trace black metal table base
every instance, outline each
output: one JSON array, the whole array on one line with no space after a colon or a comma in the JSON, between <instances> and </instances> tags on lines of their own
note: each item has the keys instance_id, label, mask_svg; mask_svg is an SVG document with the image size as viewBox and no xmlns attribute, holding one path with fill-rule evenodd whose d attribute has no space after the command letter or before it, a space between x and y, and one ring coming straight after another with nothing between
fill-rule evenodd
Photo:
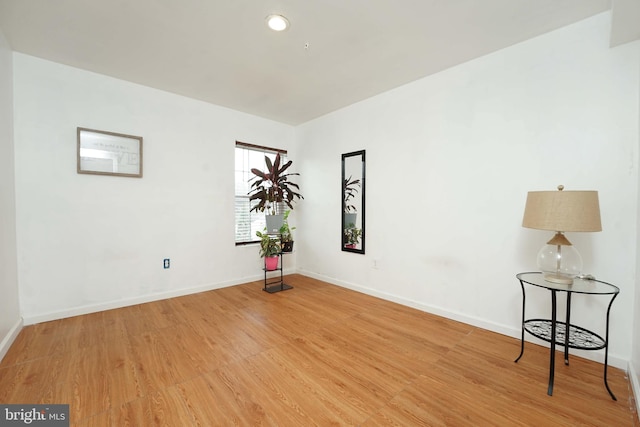
<instances>
[{"instance_id":1,"label":"black metal table base","mask_svg":"<svg viewBox=\"0 0 640 427\"><path fill-rule=\"evenodd\" d=\"M550 361L548 391L549 396L553 395L555 367L555 353L556 343L564 348L564 364L569 365L569 348L585 350L597 350L604 349L605 353L603 378L605 387L612 399L616 401L616 397L610 388L607 379L609 330L609 324L610 310L613 302L619 293L619 289L615 286L604 282L600 282L612 288L610 292L573 289L569 286L561 290L555 289L553 284L549 285L539 283L531 279L523 280L522 276L530 276L538 273L522 273L517 275L522 289L522 312L521 351L515 362L517 363L522 357L524 353L525 338L525 332L550 343ZM589 330L570 323L571 303L571 296L573 292L596 295L611 295L606 314L606 334L604 338ZM546 288L551 291L551 319L525 319L526 298L525 283ZM566 306L566 322L557 321L556 311L557 301L556 294L559 290L567 293Z\"/></svg>"}]
</instances>

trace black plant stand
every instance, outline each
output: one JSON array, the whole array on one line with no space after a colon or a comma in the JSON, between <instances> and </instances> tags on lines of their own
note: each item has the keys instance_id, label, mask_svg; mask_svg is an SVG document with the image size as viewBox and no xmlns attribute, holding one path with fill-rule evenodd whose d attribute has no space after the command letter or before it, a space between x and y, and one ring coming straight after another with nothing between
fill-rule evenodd
<instances>
[{"instance_id":1,"label":"black plant stand","mask_svg":"<svg viewBox=\"0 0 640 427\"><path fill-rule=\"evenodd\" d=\"M263 291L270 293L274 293L286 290L292 289L293 287L284 283L283 278L283 254L281 251L278 255L278 267L274 270L267 270L266 265L266 256L264 259L265 265L263 269L264 271L264 286ZM268 278L268 273L280 271L279 277L272 278Z\"/></svg>"}]
</instances>

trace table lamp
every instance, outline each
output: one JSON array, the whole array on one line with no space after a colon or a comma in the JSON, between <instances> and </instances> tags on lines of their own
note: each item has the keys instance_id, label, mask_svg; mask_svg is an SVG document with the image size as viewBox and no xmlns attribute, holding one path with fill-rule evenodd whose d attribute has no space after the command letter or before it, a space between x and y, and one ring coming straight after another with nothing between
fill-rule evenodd
<instances>
[{"instance_id":1,"label":"table lamp","mask_svg":"<svg viewBox=\"0 0 640 427\"><path fill-rule=\"evenodd\" d=\"M602 230L598 196L597 191L563 191L565 186L559 185L556 191L536 191L528 192L522 226L528 228L553 231L556 233L539 252L537 261L538 267L543 273L544 279L550 282L564 284L573 284L573 278L582 272L582 259L579 253L565 236L563 232L594 232Z\"/></svg>"}]
</instances>

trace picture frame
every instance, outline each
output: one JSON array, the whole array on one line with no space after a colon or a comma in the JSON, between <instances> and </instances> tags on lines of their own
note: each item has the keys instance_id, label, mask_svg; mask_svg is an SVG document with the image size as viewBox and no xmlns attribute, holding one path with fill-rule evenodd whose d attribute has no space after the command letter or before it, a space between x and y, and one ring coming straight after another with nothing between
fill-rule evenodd
<instances>
[{"instance_id":1,"label":"picture frame","mask_svg":"<svg viewBox=\"0 0 640 427\"><path fill-rule=\"evenodd\" d=\"M77 173L141 178L143 171L143 137L79 127L77 127Z\"/></svg>"}]
</instances>

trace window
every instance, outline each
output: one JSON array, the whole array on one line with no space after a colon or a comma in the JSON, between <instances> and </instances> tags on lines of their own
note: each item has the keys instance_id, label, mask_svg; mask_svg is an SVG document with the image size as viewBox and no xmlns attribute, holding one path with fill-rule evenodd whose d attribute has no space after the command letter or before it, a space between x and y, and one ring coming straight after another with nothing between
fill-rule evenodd
<instances>
[{"instance_id":1,"label":"window","mask_svg":"<svg viewBox=\"0 0 640 427\"><path fill-rule=\"evenodd\" d=\"M261 170L265 170L265 163L264 159L265 155L274 160L277 153L280 153L281 158L286 161L286 157L287 151L279 149L259 146L236 141L235 152L235 239L236 245L240 245L259 241L256 235L256 231L263 231L266 225L263 212L256 211L250 212L251 207L258 202L250 203L248 195L251 183L249 181L255 176L250 172L253 167Z\"/></svg>"}]
</instances>

